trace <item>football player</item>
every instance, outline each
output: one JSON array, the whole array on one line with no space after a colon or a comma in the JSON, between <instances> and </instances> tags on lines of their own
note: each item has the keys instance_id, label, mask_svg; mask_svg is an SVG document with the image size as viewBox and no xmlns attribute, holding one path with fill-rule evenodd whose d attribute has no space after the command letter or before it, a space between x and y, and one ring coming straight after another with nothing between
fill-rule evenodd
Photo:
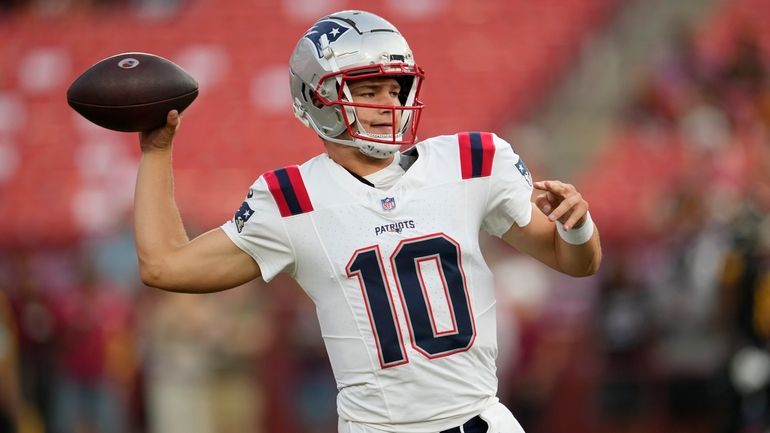
<instances>
[{"instance_id":1,"label":"football player","mask_svg":"<svg viewBox=\"0 0 770 433\"><path fill-rule=\"evenodd\" d=\"M142 279L148 285L171 291L202 293L227 289L261 276L267 282L283 271L294 277L315 304L323 336L338 387L339 432L439 432L521 432L521 427L497 398L494 279L481 254L478 234L482 229L553 268L575 277L595 274L602 259L598 233L588 213L588 204L572 185L553 180L533 182L525 164L508 143L491 132L467 132L415 141L423 103L418 99L424 75L403 36L388 21L365 11L344 11L321 18L300 39L290 59L290 83L295 117L318 134L326 151L301 165L267 171L254 182L232 221L189 241L173 198L172 140L181 120L172 110L164 128L140 134L142 152L135 197L136 240ZM541 191L532 202L533 188Z\"/></svg>"}]
</instances>

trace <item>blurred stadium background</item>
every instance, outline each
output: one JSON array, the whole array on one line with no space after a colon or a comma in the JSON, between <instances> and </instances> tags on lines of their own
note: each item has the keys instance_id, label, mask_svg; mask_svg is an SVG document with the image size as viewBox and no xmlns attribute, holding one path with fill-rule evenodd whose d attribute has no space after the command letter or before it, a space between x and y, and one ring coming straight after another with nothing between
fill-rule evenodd
<instances>
[{"instance_id":1,"label":"blurred stadium background","mask_svg":"<svg viewBox=\"0 0 770 433\"><path fill-rule=\"evenodd\" d=\"M9 420L20 419L18 432L187 432L336 432L335 391L312 307L292 281L280 279L206 296L176 295L148 289L138 281L131 230L131 206L138 153L137 136L101 130L78 117L65 103L65 90L80 72L103 57L126 51L148 51L176 61L200 81L201 95L186 114L175 151L177 200L191 236L231 218L252 181L264 170L303 160L322 151L315 137L290 115L287 59L298 37L322 14L344 8L368 9L393 21L406 35L427 75L422 136L466 130L493 130L508 139L528 163L536 178L558 178L576 184L588 199L603 236L605 262L599 275L581 281L561 276L518 255L502 254L499 242L484 241L500 290L500 395L529 433L638 432L770 432L770 265L770 29L768 0L376 0L0 0L0 394L0 432L13 431Z\"/></svg>"}]
</instances>

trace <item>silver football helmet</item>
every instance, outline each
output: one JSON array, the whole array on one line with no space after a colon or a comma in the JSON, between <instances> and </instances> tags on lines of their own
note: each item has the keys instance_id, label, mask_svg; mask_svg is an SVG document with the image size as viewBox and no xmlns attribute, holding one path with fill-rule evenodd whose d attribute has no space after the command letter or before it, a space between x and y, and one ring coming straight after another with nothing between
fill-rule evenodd
<instances>
[{"instance_id":1,"label":"silver football helmet","mask_svg":"<svg viewBox=\"0 0 770 433\"><path fill-rule=\"evenodd\" d=\"M369 12L349 10L335 13L320 19L306 32L296 45L290 60L290 82L294 114L302 123L316 131L324 140L357 147L366 155L378 158L385 158L395 153L403 145L413 144L417 140L416 133L423 104L418 99L420 87L425 73L415 64L413 55L405 39L392 24L380 17ZM400 105L386 105L359 103L354 102L347 84L352 80L391 76L397 80L401 88L398 98ZM390 111L392 132L388 134L366 132L356 121L356 107L376 108Z\"/></svg>"}]
</instances>

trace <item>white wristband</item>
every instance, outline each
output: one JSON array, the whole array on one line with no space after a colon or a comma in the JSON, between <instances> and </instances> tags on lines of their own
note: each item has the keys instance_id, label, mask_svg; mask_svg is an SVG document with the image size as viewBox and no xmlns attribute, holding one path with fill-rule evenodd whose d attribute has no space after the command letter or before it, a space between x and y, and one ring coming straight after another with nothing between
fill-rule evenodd
<instances>
[{"instance_id":1,"label":"white wristband","mask_svg":"<svg viewBox=\"0 0 770 433\"><path fill-rule=\"evenodd\" d=\"M589 213L587 211L585 222L578 228L572 228L568 230L564 230L563 224L557 221L556 226L560 237L566 242L572 245L580 245L585 243L592 238L594 230L594 224Z\"/></svg>"}]
</instances>

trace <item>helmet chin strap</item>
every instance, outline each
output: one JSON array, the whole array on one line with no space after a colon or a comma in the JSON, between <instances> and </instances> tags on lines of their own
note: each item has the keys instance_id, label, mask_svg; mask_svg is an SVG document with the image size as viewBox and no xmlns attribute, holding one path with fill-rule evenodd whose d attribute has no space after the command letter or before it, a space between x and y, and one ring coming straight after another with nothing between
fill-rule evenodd
<instances>
[{"instance_id":1,"label":"helmet chin strap","mask_svg":"<svg viewBox=\"0 0 770 433\"><path fill-rule=\"evenodd\" d=\"M363 138L351 138L345 139L329 136L324 133L316 126L314 122L310 121L310 125L323 140L335 143L358 148L361 153L367 156L379 159L385 159L395 154L400 149L400 145L396 144L389 144L370 141ZM387 139L392 136L389 134L369 134L365 132L360 132L361 135L381 139ZM402 134L397 134L395 138L400 139Z\"/></svg>"},{"instance_id":2,"label":"helmet chin strap","mask_svg":"<svg viewBox=\"0 0 770 433\"><path fill-rule=\"evenodd\" d=\"M360 152L367 156L382 159L388 158L396 153L400 149L400 145L380 143L357 138L353 140L358 143L357 146Z\"/></svg>"},{"instance_id":3,"label":"helmet chin strap","mask_svg":"<svg viewBox=\"0 0 770 433\"><path fill-rule=\"evenodd\" d=\"M393 139L393 134L373 134L364 130L356 120L351 127L357 128L357 134L361 137L350 137L346 139L335 137L330 137L319 130L313 122L310 122L316 132L325 140L339 144L358 148L361 153L367 156L379 159L385 159L390 157L400 150L401 144L390 144L367 140L369 138L384 140L389 140ZM398 132L395 136L395 140L401 140L403 136L402 132ZM351 107L345 107L342 109L348 109ZM355 110L352 115L355 116Z\"/></svg>"},{"instance_id":4,"label":"helmet chin strap","mask_svg":"<svg viewBox=\"0 0 770 433\"><path fill-rule=\"evenodd\" d=\"M393 155L402 147L398 144L379 143L381 142L367 140L367 138L371 138L379 140L401 140L402 138L402 133L397 133L394 138L393 134L376 134L365 131L357 121L356 126L358 133L362 138L357 137L353 137L352 140L359 149L360 152L367 156L380 159L385 159Z\"/></svg>"}]
</instances>

